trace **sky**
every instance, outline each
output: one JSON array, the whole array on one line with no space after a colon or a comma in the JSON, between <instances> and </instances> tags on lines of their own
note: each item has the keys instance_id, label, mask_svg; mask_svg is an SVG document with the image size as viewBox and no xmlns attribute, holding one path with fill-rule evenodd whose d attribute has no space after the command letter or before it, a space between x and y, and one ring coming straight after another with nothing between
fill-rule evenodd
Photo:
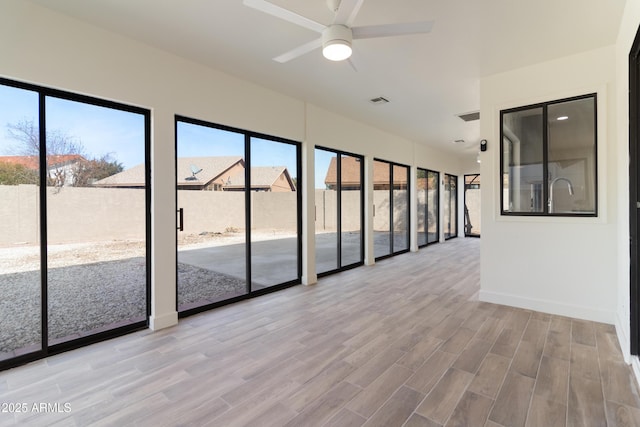
<instances>
[{"instance_id":1,"label":"sky","mask_svg":"<svg viewBox=\"0 0 640 427\"><path fill-rule=\"evenodd\" d=\"M46 97L46 112L47 130L61 133L82 144L85 157L92 159L109 155L110 159L121 163L125 169L144 163L144 115L52 97ZM178 157L219 156L235 155L244 157L244 134L181 122L178 125L177 140ZM38 124L38 93L23 89L0 85L0 155L20 155L22 144L18 141L11 138L8 132L8 125L29 121ZM297 177L295 145L255 138L251 142L251 158L252 166L286 166L293 178ZM316 150L316 188L325 188L324 181L332 153Z\"/></svg>"},{"instance_id":2,"label":"sky","mask_svg":"<svg viewBox=\"0 0 640 427\"><path fill-rule=\"evenodd\" d=\"M143 115L52 97L46 97L46 112L47 130L61 133L82 144L85 157L92 159L110 155L112 159L121 163L126 169L144 162L144 119ZM23 144L9 136L8 125L29 121L38 126L38 96L37 92L0 85L0 155L21 155Z\"/></svg>"}]
</instances>

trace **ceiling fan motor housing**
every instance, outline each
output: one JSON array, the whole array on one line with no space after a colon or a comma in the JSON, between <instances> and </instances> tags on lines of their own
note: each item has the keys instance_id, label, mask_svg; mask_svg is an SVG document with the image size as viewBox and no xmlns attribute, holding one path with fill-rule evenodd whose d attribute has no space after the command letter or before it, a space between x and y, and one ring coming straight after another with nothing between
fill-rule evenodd
<instances>
[{"instance_id":1,"label":"ceiling fan motor housing","mask_svg":"<svg viewBox=\"0 0 640 427\"><path fill-rule=\"evenodd\" d=\"M324 56L331 60L338 61L346 59L351 55L352 32L351 29L343 25L330 25L322 32L322 43Z\"/></svg>"}]
</instances>

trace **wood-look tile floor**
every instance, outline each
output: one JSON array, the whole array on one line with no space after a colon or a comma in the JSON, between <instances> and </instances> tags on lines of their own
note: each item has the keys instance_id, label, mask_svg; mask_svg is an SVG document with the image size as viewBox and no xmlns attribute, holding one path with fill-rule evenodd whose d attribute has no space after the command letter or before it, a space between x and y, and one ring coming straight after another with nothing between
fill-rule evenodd
<instances>
[{"instance_id":1,"label":"wood-look tile floor","mask_svg":"<svg viewBox=\"0 0 640 427\"><path fill-rule=\"evenodd\" d=\"M34 403L59 404L60 413L0 413L0 426L21 423L33 426L69 425L214 426L507 426L640 426L640 398L630 368L623 362L613 326L479 302L479 239L457 239L322 279L313 287L300 286L183 319L178 326L154 333L145 330L0 373L0 403L26 403L31 411Z\"/></svg>"}]
</instances>

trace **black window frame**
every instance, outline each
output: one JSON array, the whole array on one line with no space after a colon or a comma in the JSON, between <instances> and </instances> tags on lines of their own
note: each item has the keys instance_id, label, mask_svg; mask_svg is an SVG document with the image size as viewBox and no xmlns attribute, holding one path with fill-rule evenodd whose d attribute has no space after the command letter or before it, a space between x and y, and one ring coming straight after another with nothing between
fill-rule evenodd
<instances>
[{"instance_id":1,"label":"black window frame","mask_svg":"<svg viewBox=\"0 0 640 427\"><path fill-rule=\"evenodd\" d=\"M365 173L364 169L365 159L363 155L321 146L315 146L314 149L326 151L337 155L336 165L337 169L336 176L337 181L336 184L338 193L336 202L337 206L337 265L335 269L325 271L317 273L317 277L322 277L354 268L364 265L365 239ZM342 156L353 157L359 159L361 165L360 170L360 228L361 232L360 245L360 260L354 263L343 265L342 258L342 202L341 198L342 194L342 167L341 169Z\"/></svg>"},{"instance_id":2,"label":"black window frame","mask_svg":"<svg viewBox=\"0 0 640 427\"><path fill-rule=\"evenodd\" d=\"M440 229L440 205L439 201L440 193L440 172L426 168L417 167L417 174L421 171L425 171L425 178L427 181L427 196L425 200L425 223L426 243L417 245L420 249L433 244L439 243ZM429 235L428 231L429 227L429 212L428 189L429 191L428 182L429 174L435 174L436 192L437 208L435 217L436 233L436 240L432 241L429 241Z\"/></svg>"},{"instance_id":3,"label":"black window frame","mask_svg":"<svg viewBox=\"0 0 640 427\"><path fill-rule=\"evenodd\" d=\"M176 159L175 173L174 178L177 182L178 123L181 122L244 135L245 153L245 181L250 183L251 157L251 139L255 138L297 146L296 154L297 178L296 184L297 234L297 277L293 280L256 290L252 290L252 253L251 228L252 214L251 191L250 185L245 186L245 225L246 231L245 240L246 250L245 254L246 260L246 279L247 293L239 296L179 311L178 302L178 272L176 268L175 307L179 318L183 318L226 305L285 289L302 283L302 244L303 236L302 213L302 190L303 186L302 159L302 146L300 142L280 137L215 123L182 115L174 114L174 155ZM178 189L176 184L175 191L175 198L176 208L178 208ZM176 233L176 245L175 262L178 263L177 232Z\"/></svg>"},{"instance_id":4,"label":"black window frame","mask_svg":"<svg viewBox=\"0 0 640 427\"><path fill-rule=\"evenodd\" d=\"M546 217L558 217L589 218L598 217L598 207L599 203L598 186L598 104L597 93L591 93L582 95L534 104L502 110L500 112L500 186L499 190L500 196L500 215L504 216L527 217L525 216ZM594 181L594 213L549 212L549 174L548 170L549 162L548 155L549 147L548 116L547 112L549 106L562 103L593 98L594 108ZM542 132L543 146L543 185L542 183L543 197L542 204L543 208L543 212L532 212L520 211L516 212L504 210L504 128L504 115L511 113L532 109L541 107L543 114L542 122L543 128Z\"/></svg>"},{"instance_id":5,"label":"black window frame","mask_svg":"<svg viewBox=\"0 0 640 427\"><path fill-rule=\"evenodd\" d=\"M389 168L389 235L390 253L375 257L374 255L374 260L378 261L401 254L409 252L411 247L411 216L410 212L411 194L410 184L411 172L411 166L374 157L373 162L379 162L387 164ZM407 248L398 251L394 251L394 226L393 221L394 199L393 195L394 171L395 166L406 168L407 172L407 180L406 184L407 198Z\"/></svg>"},{"instance_id":6,"label":"black window frame","mask_svg":"<svg viewBox=\"0 0 640 427\"><path fill-rule=\"evenodd\" d=\"M0 361L0 371L65 352L148 328L151 311L151 248L152 244L151 217L151 110L140 107L72 92L0 77L0 85L36 92L38 96L39 109L38 118L40 144L39 169L40 173L39 192L39 207L40 271L41 348L33 351ZM127 324L99 332L81 336L70 340L54 344L49 344L48 318L48 266L47 247L48 243L47 232L47 187L46 176L42 171L47 171L46 146L46 99L50 97L138 114L144 116L145 170L145 266L146 270L145 301L146 307L144 320Z\"/></svg>"},{"instance_id":7,"label":"black window frame","mask_svg":"<svg viewBox=\"0 0 640 427\"><path fill-rule=\"evenodd\" d=\"M467 198L467 190L473 188L469 186L474 184L467 184L467 177L480 177L480 173L475 174L466 174L463 176L464 188L463 196L464 210L464 227L465 237L471 237L480 238L482 234L478 233L472 233L468 232L468 221L471 221L468 219L469 213L468 215ZM481 187L480 181L477 185L479 190Z\"/></svg>"},{"instance_id":8,"label":"black window frame","mask_svg":"<svg viewBox=\"0 0 640 427\"><path fill-rule=\"evenodd\" d=\"M453 193L453 197L451 197L452 192L450 188L449 191L450 197L448 201L449 205L449 209L450 217L453 211L453 231L450 229L448 234L445 229L444 237L446 241L458 237L458 176L453 174L445 173L444 176L444 184L445 190L447 185L451 186L450 185L450 181L453 181L455 184L455 190ZM453 201L453 207L451 206ZM443 212L444 214L444 207Z\"/></svg>"}]
</instances>

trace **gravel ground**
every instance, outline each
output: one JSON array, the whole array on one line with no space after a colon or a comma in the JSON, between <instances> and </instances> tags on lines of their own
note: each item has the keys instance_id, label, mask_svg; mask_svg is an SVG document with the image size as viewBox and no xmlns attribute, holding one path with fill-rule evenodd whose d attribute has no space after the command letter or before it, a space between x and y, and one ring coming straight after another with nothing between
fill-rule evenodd
<instances>
[{"instance_id":1,"label":"gravel ground","mask_svg":"<svg viewBox=\"0 0 640 427\"><path fill-rule=\"evenodd\" d=\"M142 242L109 242L93 244L75 244L49 247L48 293L49 301L49 343L64 341L144 319L146 315L145 282L146 267L144 256L134 256L144 253ZM41 339L39 250L33 247L1 248L0 251L0 333L0 353L11 353L19 349L37 347ZM186 307L219 300L244 293L245 282L220 273L180 263L177 268L181 286L179 306ZM91 262L101 258L103 262Z\"/></svg>"},{"instance_id":2,"label":"gravel ground","mask_svg":"<svg viewBox=\"0 0 640 427\"><path fill-rule=\"evenodd\" d=\"M48 246L49 340L52 344L143 320L146 316L144 243L139 241L113 241L107 242L52 245ZM39 347L41 328L40 255L39 248L35 246L0 247L0 349L0 359L14 355L16 350L31 351ZM245 281L228 275L179 262L178 271L180 288L178 305L182 310L244 294L246 290ZM180 249L190 249L217 246L244 241L244 232L208 233L182 235L179 244ZM254 233L251 238L257 241L286 236L285 232Z\"/></svg>"}]
</instances>

